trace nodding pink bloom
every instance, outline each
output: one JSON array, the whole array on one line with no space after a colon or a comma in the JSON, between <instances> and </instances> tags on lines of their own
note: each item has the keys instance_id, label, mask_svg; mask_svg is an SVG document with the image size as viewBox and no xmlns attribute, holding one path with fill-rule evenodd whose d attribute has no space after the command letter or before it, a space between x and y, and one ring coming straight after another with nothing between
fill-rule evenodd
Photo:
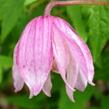
<instances>
[{"instance_id":1,"label":"nodding pink bloom","mask_svg":"<svg viewBox=\"0 0 109 109\"><path fill-rule=\"evenodd\" d=\"M24 85L24 82L29 88L31 97L37 95L42 91L48 96L50 96L51 87L52 87L51 79L51 75L50 71L54 70L55 69L61 76L65 83L67 93L70 99L73 100L73 93L76 89L82 91L85 89L88 83L94 85L92 81L93 79L94 73L93 62L91 54L89 49L85 43L77 34L68 23L64 20L58 17L50 16L40 16L29 22L29 23L26 27L22 34L22 35L15 48L14 53L14 57L13 74L15 91L20 91Z\"/></svg>"}]
</instances>

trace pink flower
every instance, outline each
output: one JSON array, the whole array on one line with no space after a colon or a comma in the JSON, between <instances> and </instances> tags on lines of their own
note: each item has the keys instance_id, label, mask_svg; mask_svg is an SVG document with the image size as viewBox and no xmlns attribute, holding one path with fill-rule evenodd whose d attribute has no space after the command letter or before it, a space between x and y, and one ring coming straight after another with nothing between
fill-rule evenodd
<instances>
[{"instance_id":1,"label":"pink flower","mask_svg":"<svg viewBox=\"0 0 109 109\"><path fill-rule=\"evenodd\" d=\"M81 91L84 91L88 83L93 85L93 82L92 82L94 74L93 62L91 54L89 49L85 43L77 34L68 23L64 20L58 17L50 16L40 16L30 21L30 22L26 27L22 34L22 35L15 48L14 53L14 57L13 74L15 91L20 91L24 85L24 82L29 88L31 97L35 95L37 95L42 91L48 96L50 96L51 87L52 87L51 79L51 75L50 71L54 69L57 70L58 74L60 74L65 83L67 93L70 99L73 100L73 92L77 89Z\"/></svg>"}]
</instances>

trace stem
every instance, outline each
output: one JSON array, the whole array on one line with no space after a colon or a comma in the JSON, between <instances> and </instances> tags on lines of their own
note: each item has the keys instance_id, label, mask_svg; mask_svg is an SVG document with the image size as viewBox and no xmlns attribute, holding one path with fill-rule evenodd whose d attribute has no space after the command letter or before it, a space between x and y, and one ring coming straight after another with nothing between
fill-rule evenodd
<instances>
[{"instance_id":1,"label":"stem","mask_svg":"<svg viewBox=\"0 0 109 109\"><path fill-rule=\"evenodd\" d=\"M82 5L80 4L85 5L109 5L109 2L103 1L105 2L101 1L96 1L95 0L93 1L94 0L90 1L82 0L84 1L78 0L73 0L71 1L52 1L46 6L44 15L50 15L50 13L53 7L58 6L63 6L76 5Z\"/></svg>"}]
</instances>

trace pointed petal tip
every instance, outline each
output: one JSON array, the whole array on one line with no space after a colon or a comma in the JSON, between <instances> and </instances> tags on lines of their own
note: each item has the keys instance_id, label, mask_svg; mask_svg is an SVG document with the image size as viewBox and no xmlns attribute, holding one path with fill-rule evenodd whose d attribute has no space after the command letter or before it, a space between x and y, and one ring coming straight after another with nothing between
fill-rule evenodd
<instances>
[{"instance_id":1,"label":"pointed petal tip","mask_svg":"<svg viewBox=\"0 0 109 109\"><path fill-rule=\"evenodd\" d=\"M14 91L16 94L19 90L18 89L14 89Z\"/></svg>"},{"instance_id":2,"label":"pointed petal tip","mask_svg":"<svg viewBox=\"0 0 109 109\"><path fill-rule=\"evenodd\" d=\"M41 89L36 90L38 89L34 89L30 94L30 95L35 96L37 96L41 91Z\"/></svg>"},{"instance_id":3,"label":"pointed petal tip","mask_svg":"<svg viewBox=\"0 0 109 109\"><path fill-rule=\"evenodd\" d=\"M37 92L35 89L35 88L31 89L30 88L30 92L29 99L32 99L34 97L32 96L36 96L40 93L39 89Z\"/></svg>"},{"instance_id":4,"label":"pointed petal tip","mask_svg":"<svg viewBox=\"0 0 109 109\"><path fill-rule=\"evenodd\" d=\"M30 91L30 94L29 99L32 99L33 95Z\"/></svg>"},{"instance_id":5,"label":"pointed petal tip","mask_svg":"<svg viewBox=\"0 0 109 109\"><path fill-rule=\"evenodd\" d=\"M74 93L75 90L67 81L65 77L61 74L62 78L64 81L67 87L73 91Z\"/></svg>"},{"instance_id":6,"label":"pointed petal tip","mask_svg":"<svg viewBox=\"0 0 109 109\"><path fill-rule=\"evenodd\" d=\"M52 85L51 78L50 74L49 74L47 79L44 85L42 90L43 90L44 93L49 97L51 97L51 93Z\"/></svg>"},{"instance_id":7,"label":"pointed petal tip","mask_svg":"<svg viewBox=\"0 0 109 109\"><path fill-rule=\"evenodd\" d=\"M71 101L75 103L75 100L73 95L72 94ZM75 88L73 91L73 94L76 90Z\"/></svg>"},{"instance_id":8,"label":"pointed petal tip","mask_svg":"<svg viewBox=\"0 0 109 109\"><path fill-rule=\"evenodd\" d=\"M51 88L49 91L43 89L44 94L48 96L49 97L51 97L51 90L50 92Z\"/></svg>"},{"instance_id":9,"label":"pointed petal tip","mask_svg":"<svg viewBox=\"0 0 109 109\"><path fill-rule=\"evenodd\" d=\"M89 82L90 85L95 86L95 83L91 82Z\"/></svg>"},{"instance_id":10,"label":"pointed petal tip","mask_svg":"<svg viewBox=\"0 0 109 109\"><path fill-rule=\"evenodd\" d=\"M15 93L19 92L22 88L17 87L17 89L15 86L14 91Z\"/></svg>"},{"instance_id":11,"label":"pointed petal tip","mask_svg":"<svg viewBox=\"0 0 109 109\"><path fill-rule=\"evenodd\" d=\"M68 95L69 99L73 102L75 103L75 100L73 94L72 96Z\"/></svg>"},{"instance_id":12,"label":"pointed petal tip","mask_svg":"<svg viewBox=\"0 0 109 109\"><path fill-rule=\"evenodd\" d=\"M75 103L75 100L73 96L69 98L71 99L70 100Z\"/></svg>"},{"instance_id":13,"label":"pointed petal tip","mask_svg":"<svg viewBox=\"0 0 109 109\"><path fill-rule=\"evenodd\" d=\"M73 97L72 102L76 103L75 102L74 98Z\"/></svg>"},{"instance_id":14,"label":"pointed petal tip","mask_svg":"<svg viewBox=\"0 0 109 109\"><path fill-rule=\"evenodd\" d=\"M73 89L73 92L67 85L66 87L66 91L69 98L72 102L75 102L73 93L77 90Z\"/></svg>"},{"instance_id":15,"label":"pointed petal tip","mask_svg":"<svg viewBox=\"0 0 109 109\"><path fill-rule=\"evenodd\" d=\"M43 92L49 97L51 97L51 93L49 93Z\"/></svg>"}]
</instances>

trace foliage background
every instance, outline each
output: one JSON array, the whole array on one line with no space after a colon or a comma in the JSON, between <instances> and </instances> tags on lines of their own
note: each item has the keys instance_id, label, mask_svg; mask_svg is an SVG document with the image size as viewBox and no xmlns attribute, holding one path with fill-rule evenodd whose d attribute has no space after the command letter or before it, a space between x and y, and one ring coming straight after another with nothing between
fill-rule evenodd
<instances>
[{"instance_id":1,"label":"foliage background","mask_svg":"<svg viewBox=\"0 0 109 109\"><path fill-rule=\"evenodd\" d=\"M108 109L109 107L109 6L83 5L74 6L60 7L55 7L52 12L52 15L61 17L68 21L76 30L81 37L86 41L93 55L95 68L95 76L94 80L96 85L95 87L89 86L86 88L85 92L82 93L77 91L74 95L75 97L76 102L74 103L69 100L66 94L64 84L59 75L55 74L52 74L52 80L53 84L52 93L52 97L50 98L47 97L42 93L36 97L34 97L31 99L28 98L29 94L28 88L26 87L20 92L16 94L14 92L12 76L12 62L13 50L18 39L26 24L33 18L40 15L43 15L44 9L46 5L48 2L48 0L0 0L0 109Z\"/></svg>"}]
</instances>

